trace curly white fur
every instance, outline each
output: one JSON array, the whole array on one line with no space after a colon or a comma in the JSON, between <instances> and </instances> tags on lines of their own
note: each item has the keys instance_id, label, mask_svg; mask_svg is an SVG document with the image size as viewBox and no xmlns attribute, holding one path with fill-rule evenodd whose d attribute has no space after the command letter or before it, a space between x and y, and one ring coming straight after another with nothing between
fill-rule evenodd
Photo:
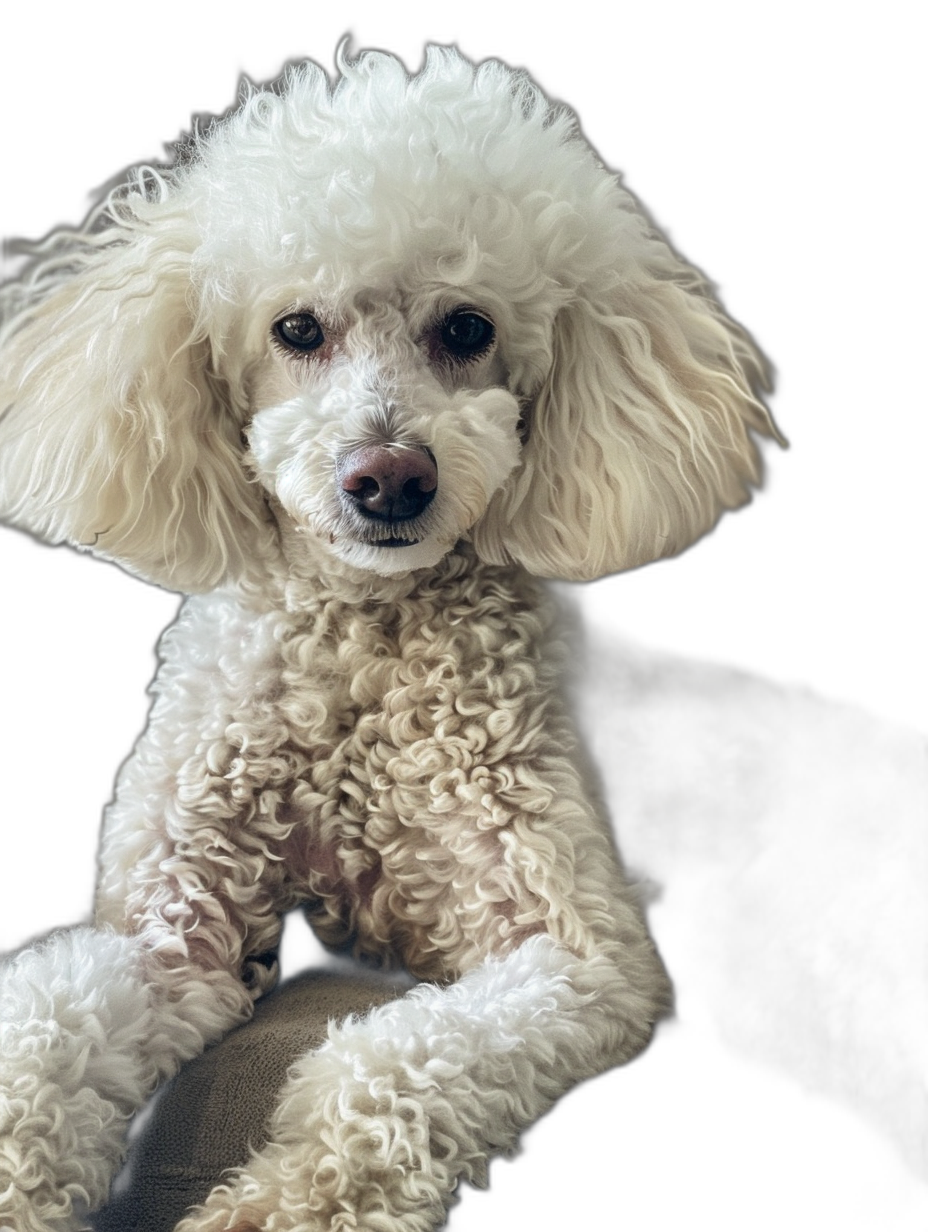
<instances>
[{"instance_id":1,"label":"curly white fur","mask_svg":"<svg viewBox=\"0 0 928 1232\"><path fill-rule=\"evenodd\" d=\"M24 952L3 971L3 1059L0 1071L0 1219L18 1232L73 1228L105 1195L128 1119L158 1081L240 1020L273 981L281 914L302 903L322 939L435 982L332 1034L326 1048L299 1064L282 1096L269 1146L182 1225L187 1229L435 1229L461 1176L473 1178L570 1084L641 1049L667 1000L666 980L600 820L586 796L559 694L547 602L531 575L589 579L680 550L745 498L759 467L751 433L772 430L759 396L763 364L700 277L674 254L580 137L568 111L552 108L525 76L433 47L418 77L381 52L340 60L336 87L311 63L289 73L279 90L248 91L239 110L192 141L168 170L141 169L79 233L58 236L27 278L4 291L0 513L51 540L67 540L192 596L164 642L150 726L123 770L104 828L95 922Z\"/></svg>"}]
</instances>

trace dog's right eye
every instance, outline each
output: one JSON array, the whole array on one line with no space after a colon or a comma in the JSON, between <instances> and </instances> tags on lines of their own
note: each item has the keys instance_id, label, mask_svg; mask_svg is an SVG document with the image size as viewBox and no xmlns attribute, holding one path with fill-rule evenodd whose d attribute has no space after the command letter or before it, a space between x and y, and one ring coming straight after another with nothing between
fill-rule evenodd
<instances>
[{"instance_id":1,"label":"dog's right eye","mask_svg":"<svg viewBox=\"0 0 928 1232\"><path fill-rule=\"evenodd\" d=\"M495 337L495 331L492 322L482 315L470 309L462 308L454 311L443 320L439 328L439 335L441 344L446 353L453 358L465 361L476 358L488 350Z\"/></svg>"},{"instance_id":2,"label":"dog's right eye","mask_svg":"<svg viewBox=\"0 0 928 1232\"><path fill-rule=\"evenodd\" d=\"M325 335L318 321L311 313L291 313L275 323L273 330L275 336L288 349L306 353L317 349L325 342Z\"/></svg>"}]
</instances>

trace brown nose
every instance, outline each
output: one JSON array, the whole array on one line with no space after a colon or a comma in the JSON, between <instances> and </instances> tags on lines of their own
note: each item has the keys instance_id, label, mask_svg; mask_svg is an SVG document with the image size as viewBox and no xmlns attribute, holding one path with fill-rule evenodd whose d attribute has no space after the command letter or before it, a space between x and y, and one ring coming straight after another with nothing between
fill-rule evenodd
<instances>
[{"instance_id":1,"label":"brown nose","mask_svg":"<svg viewBox=\"0 0 928 1232\"><path fill-rule=\"evenodd\" d=\"M365 516L393 521L416 518L434 498L438 480L436 463L429 452L419 447L372 445L354 450L341 460L337 469L337 478L341 489Z\"/></svg>"}]
</instances>

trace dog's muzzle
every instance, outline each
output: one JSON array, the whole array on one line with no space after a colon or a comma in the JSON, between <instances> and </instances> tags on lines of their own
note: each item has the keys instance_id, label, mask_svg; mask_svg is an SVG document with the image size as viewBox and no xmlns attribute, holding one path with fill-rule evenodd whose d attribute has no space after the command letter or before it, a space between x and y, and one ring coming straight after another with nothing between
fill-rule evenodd
<instances>
[{"instance_id":1,"label":"dog's muzzle","mask_svg":"<svg viewBox=\"0 0 928 1232\"><path fill-rule=\"evenodd\" d=\"M344 507L363 519L370 534L368 541L379 547L404 547L416 542L417 536L406 537L403 533L404 526L420 517L435 497L438 484L437 464L431 452L420 446L378 445L363 446L352 451L338 462L336 473L339 495Z\"/></svg>"}]
</instances>

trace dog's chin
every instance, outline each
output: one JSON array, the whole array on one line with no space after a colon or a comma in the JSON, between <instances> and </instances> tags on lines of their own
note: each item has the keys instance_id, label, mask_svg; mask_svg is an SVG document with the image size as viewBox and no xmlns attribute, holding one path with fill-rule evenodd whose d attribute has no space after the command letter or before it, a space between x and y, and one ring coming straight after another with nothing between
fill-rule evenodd
<instances>
[{"instance_id":1,"label":"dog's chin","mask_svg":"<svg viewBox=\"0 0 928 1232\"><path fill-rule=\"evenodd\" d=\"M384 577L398 577L419 569L430 568L438 564L454 545L431 536L419 540L391 537L372 543L359 540L350 536L337 537L328 544L328 550L341 561L355 568Z\"/></svg>"},{"instance_id":2,"label":"dog's chin","mask_svg":"<svg viewBox=\"0 0 928 1232\"><path fill-rule=\"evenodd\" d=\"M307 566L327 575L330 571L326 564L346 566L350 569L385 578L400 578L418 570L433 568L466 536L467 522L450 520L444 525L431 527L412 520L405 526L401 521L377 528L353 524L337 512L288 508L276 495L268 492L269 505L278 527L284 557L303 571Z\"/></svg>"}]
</instances>

